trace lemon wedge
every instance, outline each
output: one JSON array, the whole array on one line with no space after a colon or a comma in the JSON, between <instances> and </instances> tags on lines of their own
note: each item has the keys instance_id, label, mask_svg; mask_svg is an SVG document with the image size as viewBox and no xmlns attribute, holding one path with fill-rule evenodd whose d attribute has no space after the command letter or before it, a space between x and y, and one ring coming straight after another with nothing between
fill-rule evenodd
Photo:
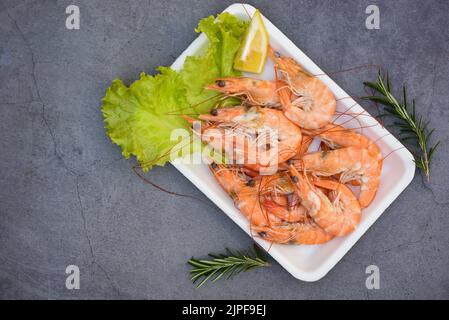
<instances>
[{"instance_id":1,"label":"lemon wedge","mask_svg":"<svg viewBox=\"0 0 449 320\"><path fill-rule=\"evenodd\" d=\"M263 22L263 20L259 10L257 10L252 18L249 26L246 31L242 42L236 55L234 63L234 69L252 73L261 73L265 66L268 53L268 48L269 40L267 31Z\"/></svg>"}]
</instances>

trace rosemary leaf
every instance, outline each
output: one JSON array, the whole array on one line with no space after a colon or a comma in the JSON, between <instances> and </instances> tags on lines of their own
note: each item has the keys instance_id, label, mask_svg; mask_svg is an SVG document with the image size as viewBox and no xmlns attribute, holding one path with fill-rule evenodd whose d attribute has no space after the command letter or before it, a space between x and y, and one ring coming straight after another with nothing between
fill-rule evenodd
<instances>
[{"instance_id":1,"label":"rosemary leaf","mask_svg":"<svg viewBox=\"0 0 449 320\"><path fill-rule=\"evenodd\" d=\"M261 249L254 245L254 249L246 251L233 251L229 249L226 249L226 253L217 255L213 254L209 254L212 260L200 260L193 258L187 261L193 267L190 271L191 276L190 280L194 283L199 282L196 288L199 288L209 281L213 283L222 278L228 279L239 273L251 270L258 267L266 267L270 266L266 259L266 258Z\"/></svg>"},{"instance_id":2,"label":"rosemary leaf","mask_svg":"<svg viewBox=\"0 0 449 320\"><path fill-rule=\"evenodd\" d=\"M422 116L417 116L416 111L416 104L413 98L410 111L409 104L408 106L406 87L404 86L402 90L402 102L395 98L392 92L391 85L388 73L384 75L379 71L378 77L376 82L364 82L365 86L373 89L373 95L364 97L364 99L380 104L384 106L384 112L383 117L387 116L391 116L397 119L392 126L399 128L401 140L413 143L414 149L414 161L416 166L421 169L428 180L430 180L430 167L433 155L440 144L439 140L433 146L429 146L429 140L435 129L428 130L429 121L423 120Z\"/></svg>"}]
</instances>

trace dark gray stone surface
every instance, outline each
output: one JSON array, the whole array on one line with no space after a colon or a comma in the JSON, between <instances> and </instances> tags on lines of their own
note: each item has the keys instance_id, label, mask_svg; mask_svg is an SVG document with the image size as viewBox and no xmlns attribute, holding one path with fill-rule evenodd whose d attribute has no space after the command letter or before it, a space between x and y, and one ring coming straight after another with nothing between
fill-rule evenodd
<instances>
[{"instance_id":1,"label":"dark gray stone surface","mask_svg":"<svg viewBox=\"0 0 449 320\"><path fill-rule=\"evenodd\" d=\"M130 83L141 71L154 72L156 66L171 64L196 36L193 31L200 18L222 11L232 1L93 1L89 0L39 1L0 0L0 298L194 298L308 299L313 298L449 298L449 185L448 180L449 158L449 1L248 1L254 4L319 65L328 72L365 64L378 64L389 70L397 87L405 81L411 96L416 97L419 112L425 115L438 130L434 136L444 141L434 160L432 182L427 184L419 173L411 184L333 270L318 283L305 283L294 279L276 263L269 269L255 271L196 290L189 280L186 259L219 251L226 247L247 248L252 240L218 209L201 202L171 196L146 185L131 172L132 161L124 160L105 134L100 109L101 98L114 77L119 77ZM152 170L150 176L153 181L172 190L206 198L170 165ZM334 79L353 96L364 95L362 81L375 78L375 69L361 69L356 71L333 75ZM81 12L81 30L71 32L65 28L65 7L70 4L79 5ZM79 265L81 272L81 290L65 289L65 267L70 264ZM365 25L365 8L372 3L378 4L381 12L380 30L366 30ZM365 289L365 267L371 264L380 266L381 290Z\"/></svg>"}]
</instances>

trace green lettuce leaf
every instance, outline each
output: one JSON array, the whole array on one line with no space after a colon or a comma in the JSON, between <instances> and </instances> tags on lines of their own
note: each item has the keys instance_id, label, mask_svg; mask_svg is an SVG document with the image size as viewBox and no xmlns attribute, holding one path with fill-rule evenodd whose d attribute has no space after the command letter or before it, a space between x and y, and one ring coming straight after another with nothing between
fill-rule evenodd
<instances>
[{"instance_id":1,"label":"green lettuce leaf","mask_svg":"<svg viewBox=\"0 0 449 320\"><path fill-rule=\"evenodd\" d=\"M217 103L216 92L205 89L206 85L213 82L217 77L241 75L233 69L233 61L247 24L229 13L219 14L216 19L212 16L201 20L196 31L205 33L209 40L209 45L204 55L187 57L182 70L178 72L168 67L159 67L159 74L153 76L142 73L139 80L135 81L128 87L123 84L121 80L116 79L107 90L103 100L102 109L107 133L113 142L120 146L124 157L135 156L145 171L155 165L163 165L170 160L170 151L179 142L169 140L174 129L184 128L188 129L189 125L182 116L186 115L193 116L209 111Z\"/></svg>"},{"instance_id":2,"label":"green lettuce leaf","mask_svg":"<svg viewBox=\"0 0 449 320\"><path fill-rule=\"evenodd\" d=\"M190 105L194 106L197 113L204 113L209 111L217 103L217 99L212 99L217 96L217 92L205 89L206 85L213 83L216 78L228 76L240 76L241 72L233 69L234 59L240 45L241 38L247 27L248 23L239 19L233 15L228 13L222 13L216 17L210 16L201 20L195 30L198 34L202 32L208 37L209 45L204 55L187 57L181 73L187 88L187 99Z\"/></svg>"},{"instance_id":3,"label":"green lettuce leaf","mask_svg":"<svg viewBox=\"0 0 449 320\"><path fill-rule=\"evenodd\" d=\"M127 159L131 155L135 156L139 162L149 168L154 165L164 165L169 159L169 150L176 142L170 141L170 137L173 130L179 128L187 128L185 120L178 115L180 109L184 109L187 113L192 112L186 100L186 91L181 75L169 68L159 67L161 73L153 77L142 73L140 79L131 84L129 88L124 85L121 80L116 79L107 91L103 101L102 110L108 134L112 141L122 148L122 153Z\"/></svg>"},{"instance_id":4,"label":"green lettuce leaf","mask_svg":"<svg viewBox=\"0 0 449 320\"><path fill-rule=\"evenodd\" d=\"M209 40L210 44L208 51L212 55L215 60L215 65L218 67L218 76L236 76L242 74L238 71L233 69L233 64L235 55L240 45L240 39L249 24L228 13L221 13L216 19L212 16L202 19L195 31L205 33Z\"/></svg>"}]
</instances>

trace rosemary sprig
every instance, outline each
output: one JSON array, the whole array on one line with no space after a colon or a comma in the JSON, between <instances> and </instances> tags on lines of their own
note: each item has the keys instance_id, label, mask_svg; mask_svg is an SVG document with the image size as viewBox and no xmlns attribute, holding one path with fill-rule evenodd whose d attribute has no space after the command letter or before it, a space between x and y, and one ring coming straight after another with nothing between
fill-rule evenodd
<instances>
[{"instance_id":1,"label":"rosemary sprig","mask_svg":"<svg viewBox=\"0 0 449 320\"><path fill-rule=\"evenodd\" d=\"M199 288L205 284L209 279L213 283L225 276L228 279L237 274L246 271L259 267L266 267L270 266L266 259L265 255L260 248L254 245L254 249L245 251L234 251L227 248L225 254L214 255L213 253L208 255L213 259L207 260L198 260L193 258L187 261L192 267L191 272L191 279L193 283L200 281L196 288Z\"/></svg>"},{"instance_id":2,"label":"rosemary sprig","mask_svg":"<svg viewBox=\"0 0 449 320\"><path fill-rule=\"evenodd\" d=\"M388 73L384 77L380 70L376 82L364 82L364 85L374 90L378 95L363 97L365 99L384 105L384 113L380 116L392 116L397 120L392 124L400 129L400 137L404 142L415 143L414 158L415 165L422 170L429 181L430 179L430 167L433 155L440 143L439 141L433 146L429 147L429 140L435 129L428 130L429 121L424 121L422 116L417 116L415 100L413 98L411 109L408 104L405 85L403 88L403 101L401 102L393 96Z\"/></svg>"}]
</instances>

